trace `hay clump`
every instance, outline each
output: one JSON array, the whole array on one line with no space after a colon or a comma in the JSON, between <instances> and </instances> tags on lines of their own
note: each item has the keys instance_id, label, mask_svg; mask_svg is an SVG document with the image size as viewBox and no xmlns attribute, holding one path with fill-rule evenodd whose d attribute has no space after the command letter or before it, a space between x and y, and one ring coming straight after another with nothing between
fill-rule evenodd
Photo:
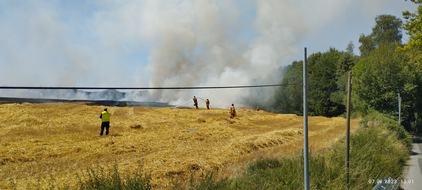
<instances>
[{"instance_id":1,"label":"hay clump","mask_svg":"<svg viewBox=\"0 0 422 190\"><path fill-rule=\"evenodd\" d=\"M138 124L130 126L131 129L143 129L142 125Z\"/></svg>"}]
</instances>

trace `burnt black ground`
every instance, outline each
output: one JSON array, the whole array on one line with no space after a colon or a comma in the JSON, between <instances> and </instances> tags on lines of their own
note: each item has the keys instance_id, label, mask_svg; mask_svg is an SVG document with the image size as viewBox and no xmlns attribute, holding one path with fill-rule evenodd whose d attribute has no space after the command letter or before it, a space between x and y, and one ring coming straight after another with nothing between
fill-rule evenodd
<instances>
[{"instance_id":1,"label":"burnt black ground","mask_svg":"<svg viewBox=\"0 0 422 190\"><path fill-rule=\"evenodd\" d=\"M163 102L147 102L127 101L105 100L78 100L56 99L50 99L28 98L24 98L4 97L0 97L0 104L11 103L35 103L33 104L42 103L54 103L58 102L79 103L83 103L88 105L109 106L139 106L158 107L173 107L173 106Z\"/></svg>"}]
</instances>

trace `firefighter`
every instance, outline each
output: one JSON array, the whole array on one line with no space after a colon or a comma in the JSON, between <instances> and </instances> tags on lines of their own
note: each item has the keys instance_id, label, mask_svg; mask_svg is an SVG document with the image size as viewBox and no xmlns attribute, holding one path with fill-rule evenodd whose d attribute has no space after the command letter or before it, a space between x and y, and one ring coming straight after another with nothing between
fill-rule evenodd
<instances>
[{"instance_id":1,"label":"firefighter","mask_svg":"<svg viewBox=\"0 0 422 190\"><path fill-rule=\"evenodd\" d=\"M101 112L100 116L101 122L102 120L101 127L100 136L102 136L104 131L105 128L106 130L105 134L107 135L109 134L110 120L110 115L111 117L110 111L109 113L106 107L103 112Z\"/></svg>"},{"instance_id":2,"label":"firefighter","mask_svg":"<svg viewBox=\"0 0 422 190\"><path fill-rule=\"evenodd\" d=\"M197 110L198 108L198 102L196 97L194 95L193 99L194 105L196 108Z\"/></svg>"},{"instance_id":3,"label":"firefighter","mask_svg":"<svg viewBox=\"0 0 422 190\"><path fill-rule=\"evenodd\" d=\"M208 107L210 106L210 102L209 99L205 99L207 100L205 101L207 109L211 109Z\"/></svg>"},{"instance_id":4,"label":"firefighter","mask_svg":"<svg viewBox=\"0 0 422 190\"><path fill-rule=\"evenodd\" d=\"M234 118L236 115L236 110L234 106L234 104L232 104L232 106L230 108L230 118Z\"/></svg>"}]
</instances>

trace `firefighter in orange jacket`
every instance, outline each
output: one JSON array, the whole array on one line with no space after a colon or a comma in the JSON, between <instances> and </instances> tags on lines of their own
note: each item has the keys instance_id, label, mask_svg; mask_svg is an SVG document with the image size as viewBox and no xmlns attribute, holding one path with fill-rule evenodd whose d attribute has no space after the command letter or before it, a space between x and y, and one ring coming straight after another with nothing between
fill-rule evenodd
<instances>
[{"instance_id":1,"label":"firefighter in orange jacket","mask_svg":"<svg viewBox=\"0 0 422 190\"><path fill-rule=\"evenodd\" d=\"M230 108L230 118L234 118L236 115L236 110L234 106L234 104L232 104L232 106Z\"/></svg>"},{"instance_id":2,"label":"firefighter in orange jacket","mask_svg":"<svg viewBox=\"0 0 422 190\"><path fill-rule=\"evenodd\" d=\"M103 112L101 112L100 116L101 122L102 120L101 127L100 136L102 136L104 131L105 128L106 130L105 134L107 135L109 134L110 120L110 115L111 117L110 111L109 113L106 107Z\"/></svg>"}]
</instances>

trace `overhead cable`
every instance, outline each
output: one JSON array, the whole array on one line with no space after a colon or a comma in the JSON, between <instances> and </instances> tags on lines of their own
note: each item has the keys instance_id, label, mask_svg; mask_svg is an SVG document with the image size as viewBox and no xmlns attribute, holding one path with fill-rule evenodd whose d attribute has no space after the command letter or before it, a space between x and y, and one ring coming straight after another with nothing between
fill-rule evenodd
<instances>
[{"instance_id":1,"label":"overhead cable","mask_svg":"<svg viewBox=\"0 0 422 190\"><path fill-rule=\"evenodd\" d=\"M263 85L249 85L227 86L192 86L170 87L68 87L70 86L65 87L61 87L33 86L0 86L0 89L40 89L69 90L121 90L181 90L202 89L225 89L246 88L256 88L271 87L284 86L289 84L265 84Z\"/></svg>"}]
</instances>

